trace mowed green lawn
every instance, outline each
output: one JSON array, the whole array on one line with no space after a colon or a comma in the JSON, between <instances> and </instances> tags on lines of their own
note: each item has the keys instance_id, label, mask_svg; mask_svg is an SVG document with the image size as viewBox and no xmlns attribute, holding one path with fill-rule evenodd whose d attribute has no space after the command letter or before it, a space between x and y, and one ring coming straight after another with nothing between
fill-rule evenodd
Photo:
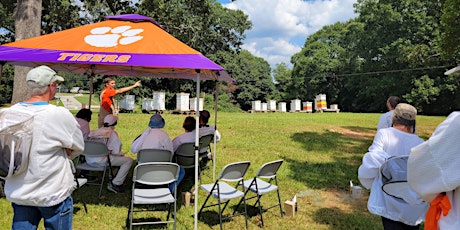
<instances>
[{"instance_id":1,"label":"mowed green lawn","mask_svg":"<svg viewBox=\"0 0 460 230\"><path fill-rule=\"evenodd\" d=\"M245 178L253 176L261 165L267 162L279 159L285 159L278 173L282 203L297 194L298 211L294 217L281 217L278 209L274 208L264 213L265 229L378 229L382 229L380 218L369 213L366 207L368 192L360 199L351 199L349 191L349 180L358 183L357 173L362 157L372 141L380 114L336 113L229 113L219 112L217 125L223 139L217 144L216 163L216 174L226 164L239 161L251 161L251 166ZM102 200L97 198L98 186L85 186L74 193L75 205L73 229L124 229L130 201L131 174L123 185L128 191L123 194L113 194L104 187ZM147 126L150 114L123 113L119 115L117 130L123 142L123 150L131 157L135 159L135 155L130 152L130 144ZM418 116L417 121L417 133L426 140L445 117ZM177 229L194 229L193 206L185 207L180 197L178 201ZM165 113L166 126L165 131L173 138L183 132L182 123L186 116ZM216 208L207 210L198 222L198 229L219 229L219 222ZM4 198L0 198L0 207L3 214L0 218L0 229L11 228L12 212L11 204ZM249 229L259 229L260 220L253 200L248 203L249 217ZM244 216L239 216L224 222L224 229L244 229ZM188 176L179 187L179 191L190 191L193 187L193 176ZM277 200L275 192L262 198L262 203L265 207L272 206ZM213 166L209 164L210 168L204 171L203 183L213 183ZM223 215L231 214L237 203L232 201ZM203 191L198 191L199 208L206 197ZM98 125L96 112L91 123L93 130ZM88 214L83 210L83 200L88 204ZM155 217L163 218L165 213L151 213ZM144 226L136 229L152 229L154 226ZM162 225L163 229L172 229L172 225Z\"/></svg>"}]
</instances>

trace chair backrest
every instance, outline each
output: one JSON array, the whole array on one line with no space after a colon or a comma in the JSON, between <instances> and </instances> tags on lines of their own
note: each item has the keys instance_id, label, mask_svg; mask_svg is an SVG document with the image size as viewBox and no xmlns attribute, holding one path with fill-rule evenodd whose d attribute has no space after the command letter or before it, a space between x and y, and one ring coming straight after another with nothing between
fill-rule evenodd
<instances>
[{"instance_id":1,"label":"chair backrest","mask_svg":"<svg viewBox=\"0 0 460 230\"><path fill-rule=\"evenodd\" d=\"M86 141L97 142L107 144L108 140L108 137L96 136L88 136L86 140Z\"/></svg>"},{"instance_id":2,"label":"chair backrest","mask_svg":"<svg viewBox=\"0 0 460 230\"><path fill-rule=\"evenodd\" d=\"M109 151L106 145L103 143L91 141L85 141L85 145L83 155L92 157L97 156L105 156L109 155Z\"/></svg>"},{"instance_id":3,"label":"chair backrest","mask_svg":"<svg viewBox=\"0 0 460 230\"><path fill-rule=\"evenodd\" d=\"M265 164L261 166L256 174L256 177L268 178L272 178L275 177L278 170L282 164L284 160L280 159L282 160L277 160L265 163Z\"/></svg>"},{"instance_id":4,"label":"chair backrest","mask_svg":"<svg viewBox=\"0 0 460 230\"><path fill-rule=\"evenodd\" d=\"M194 167L195 163L195 143L184 143L179 146L175 152L175 157L176 163L185 168L190 168Z\"/></svg>"},{"instance_id":5,"label":"chair backrest","mask_svg":"<svg viewBox=\"0 0 460 230\"><path fill-rule=\"evenodd\" d=\"M148 162L146 163L142 163L138 165L134 168L133 177L133 182L149 185L164 185L169 184L177 180L179 173L180 168L178 164L173 163L169 162Z\"/></svg>"},{"instance_id":6,"label":"chair backrest","mask_svg":"<svg viewBox=\"0 0 460 230\"><path fill-rule=\"evenodd\" d=\"M224 167L220 173L218 177L218 180L231 181L235 181L242 180L250 165L250 161L244 161L242 162L238 162L229 164L225 166Z\"/></svg>"},{"instance_id":7,"label":"chair backrest","mask_svg":"<svg viewBox=\"0 0 460 230\"><path fill-rule=\"evenodd\" d=\"M169 150L161 149L141 149L137 154L137 159L138 163L155 162L172 162L173 154L173 152Z\"/></svg>"},{"instance_id":8,"label":"chair backrest","mask_svg":"<svg viewBox=\"0 0 460 230\"><path fill-rule=\"evenodd\" d=\"M214 134L206 134L208 135L201 136L199 139L199 144L200 148L199 146L200 151L200 153L202 149L205 148L206 148L207 151L207 148L211 143L214 137Z\"/></svg>"}]
</instances>

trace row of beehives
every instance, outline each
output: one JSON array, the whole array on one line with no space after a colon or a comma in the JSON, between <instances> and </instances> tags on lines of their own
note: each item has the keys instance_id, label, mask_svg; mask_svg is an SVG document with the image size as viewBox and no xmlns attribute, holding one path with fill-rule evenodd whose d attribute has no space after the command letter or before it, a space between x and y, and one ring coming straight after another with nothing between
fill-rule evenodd
<instances>
[{"instance_id":1,"label":"row of beehives","mask_svg":"<svg viewBox=\"0 0 460 230\"><path fill-rule=\"evenodd\" d=\"M337 104L332 104L329 109L327 108L326 95L324 94L320 94L315 97L314 102L308 101L302 102L298 99L291 100L289 111L292 112L304 112L323 111L331 110L334 111L339 111ZM276 112L274 111L283 112L287 112L287 102L280 102L277 104L275 100L270 100L267 102L261 102L260 100L256 100L252 102L252 107L251 111L259 112L259 111L263 112L267 111Z\"/></svg>"},{"instance_id":2,"label":"row of beehives","mask_svg":"<svg viewBox=\"0 0 460 230\"><path fill-rule=\"evenodd\" d=\"M167 110L165 108L165 92L154 92L152 99L142 99L142 111L152 111L156 110L161 111ZM186 112L189 111L196 111L196 105L198 101L197 98L189 98L189 93L176 93L176 111ZM135 99L135 95L127 95L119 101L119 110L125 110L130 111L134 110ZM203 111L204 98L199 98L199 111Z\"/></svg>"}]
</instances>

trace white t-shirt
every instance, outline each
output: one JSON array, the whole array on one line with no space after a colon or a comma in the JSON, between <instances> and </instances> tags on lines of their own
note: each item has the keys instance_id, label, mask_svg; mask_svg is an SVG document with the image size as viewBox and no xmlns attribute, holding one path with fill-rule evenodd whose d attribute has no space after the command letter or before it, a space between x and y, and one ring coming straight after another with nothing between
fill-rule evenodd
<instances>
[{"instance_id":1,"label":"white t-shirt","mask_svg":"<svg viewBox=\"0 0 460 230\"><path fill-rule=\"evenodd\" d=\"M377 126L377 130L383 129L384 128L388 128L392 126L392 118L394 110L391 110L385 113L380 116L379 121Z\"/></svg>"}]
</instances>

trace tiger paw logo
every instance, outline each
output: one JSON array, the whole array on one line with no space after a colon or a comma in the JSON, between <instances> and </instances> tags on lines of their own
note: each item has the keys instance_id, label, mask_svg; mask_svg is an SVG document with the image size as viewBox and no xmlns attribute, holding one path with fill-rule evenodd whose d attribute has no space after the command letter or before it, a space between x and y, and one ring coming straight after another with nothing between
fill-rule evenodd
<instances>
[{"instance_id":1,"label":"tiger paw logo","mask_svg":"<svg viewBox=\"0 0 460 230\"><path fill-rule=\"evenodd\" d=\"M144 29L131 29L131 26L120 26L115 28L107 27L101 27L95 28L90 31L91 34L86 36L84 39L85 42L91 46L108 48L109 47L115 47L119 45L128 45L136 42L144 38L138 34L143 33Z\"/></svg>"}]
</instances>

